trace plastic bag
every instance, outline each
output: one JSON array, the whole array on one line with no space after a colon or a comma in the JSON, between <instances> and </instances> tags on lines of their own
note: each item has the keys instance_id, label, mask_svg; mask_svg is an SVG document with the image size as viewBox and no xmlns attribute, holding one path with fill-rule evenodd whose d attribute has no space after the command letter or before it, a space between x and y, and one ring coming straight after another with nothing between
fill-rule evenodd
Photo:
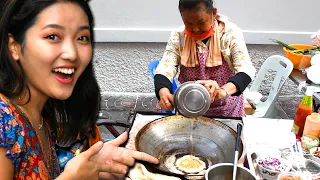
<instances>
[{"instance_id":1,"label":"plastic bag","mask_svg":"<svg viewBox=\"0 0 320 180\"><path fill-rule=\"evenodd\" d=\"M299 70L304 72L307 68L311 66L310 62L312 57L313 56L317 54L320 54L319 48L320 46L320 29L319 31L312 35L311 38L312 40L316 45L317 46L319 47L311 50L309 50L308 54L303 55L300 61L299 68Z\"/></svg>"},{"instance_id":2,"label":"plastic bag","mask_svg":"<svg viewBox=\"0 0 320 180\"><path fill-rule=\"evenodd\" d=\"M320 29L318 32L311 36L312 41L318 46L320 46Z\"/></svg>"}]
</instances>

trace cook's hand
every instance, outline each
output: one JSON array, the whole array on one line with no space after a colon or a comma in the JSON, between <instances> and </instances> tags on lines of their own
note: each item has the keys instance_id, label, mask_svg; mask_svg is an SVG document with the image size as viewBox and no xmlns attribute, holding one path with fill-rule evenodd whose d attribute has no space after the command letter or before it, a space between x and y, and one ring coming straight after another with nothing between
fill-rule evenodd
<instances>
[{"instance_id":1,"label":"cook's hand","mask_svg":"<svg viewBox=\"0 0 320 180\"><path fill-rule=\"evenodd\" d=\"M171 94L169 89L167 88L161 88L159 92L160 100L160 105L161 109L168 110L172 111L174 108L174 96Z\"/></svg>"},{"instance_id":2,"label":"cook's hand","mask_svg":"<svg viewBox=\"0 0 320 180\"><path fill-rule=\"evenodd\" d=\"M100 162L92 161L90 158L94 157L101 150L103 146L103 144L100 140L86 151L80 154L73 158L67 163L63 173L61 173L61 175L56 179L81 179L85 180L98 179L99 177L99 173L102 172L114 173L123 174L123 175L126 173L127 167L121 164L122 163L112 162L108 163L104 162Z\"/></svg>"},{"instance_id":3,"label":"cook's hand","mask_svg":"<svg viewBox=\"0 0 320 180\"><path fill-rule=\"evenodd\" d=\"M126 167L134 165L135 159L145 161L156 164L159 163L158 159L145 153L121 147L118 146L122 144L127 140L128 136L128 134L129 133L125 132L115 139L106 143L104 143L103 148L100 150L101 151L94 156L89 160L96 161L102 163L107 163L105 162L114 163L120 163ZM124 174L119 174L111 172L104 172L99 174L100 179L112 179L119 180L124 178Z\"/></svg>"},{"instance_id":4,"label":"cook's hand","mask_svg":"<svg viewBox=\"0 0 320 180\"><path fill-rule=\"evenodd\" d=\"M208 91L210 95L211 103L214 102L215 99L222 99L226 97L227 96L227 92L223 89L221 89L221 88L216 81L210 80L199 80L195 82L202 84Z\"/></svg>"}]
</instances>

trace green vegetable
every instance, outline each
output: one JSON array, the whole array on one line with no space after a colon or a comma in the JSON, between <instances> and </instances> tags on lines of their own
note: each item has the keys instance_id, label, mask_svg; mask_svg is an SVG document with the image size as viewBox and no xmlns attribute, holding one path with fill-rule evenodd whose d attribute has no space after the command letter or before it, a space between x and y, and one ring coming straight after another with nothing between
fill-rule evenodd
<instances>
[{"instance_id":1,"label":"green vegetable","mask_svg":"<svg viewBox=\"0 0 320 180\"><path fill-rule=\"evenodd\" d=\"M293 51L294 50L298 50L296 48L292 47L291 46L280 41L275 39L271 39L271 41L280 45L287 48L288 49Z\"/></svg>"},{"instance_id":2,"label":"green vegetable","mask_svg":"<svg viewBox=\"0 0 320 180\"><path fill-rule=\"evenodd\" d=\"M302 50L297 49L285 43L284 43L281 41L275 39L271 39L271 41L283 47L285 47L292 52L296 54L308 55L312 55L316 54L320 52L320 47L318 46L314 48Z\"/></svg>"}]
</instances>

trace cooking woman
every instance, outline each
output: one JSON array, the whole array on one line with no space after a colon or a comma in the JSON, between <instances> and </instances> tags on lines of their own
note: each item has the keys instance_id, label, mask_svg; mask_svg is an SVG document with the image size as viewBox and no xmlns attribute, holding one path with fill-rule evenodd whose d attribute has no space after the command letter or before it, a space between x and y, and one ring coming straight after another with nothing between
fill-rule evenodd
<instances>
[{"instance_id":1,"label":"cooking woman","mask_svg":"<svg viewBox=\"0 0 320 180\"><path fill-rule=\"evenodd\" d=\"M174 106L173 102L172 82L180 68L178 79L181 84L188 81L196 81L206 87L210 94L211 101L211 105L206 115L214 116L235 117L241 117L245 116L244 107L244 98L242 93L254 77L255 71L248 53L241 29L225 17L218 14L212 0L179 0L179 9L184 25L184 26L172 32L163 56L156 70L154 80L155 88L155 92L160 102L161 108L165 110L173 110Z\"/></svg>"}]
</instances>

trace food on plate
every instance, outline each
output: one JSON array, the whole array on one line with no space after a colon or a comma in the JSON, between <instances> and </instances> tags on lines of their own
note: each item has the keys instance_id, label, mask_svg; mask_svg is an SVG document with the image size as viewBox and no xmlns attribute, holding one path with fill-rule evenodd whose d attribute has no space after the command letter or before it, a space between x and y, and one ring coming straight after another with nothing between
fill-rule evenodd
<instances>
[{"instance_id":1,"label":"food on plate","mask_svg":"<svg viewBox=\"0 0 320 180\"><path fill-rule=\"evenodd\" d=\"M307 49L301 50L291 46L281 41L275 39L271 39L272 42L276 43L281 46L286 48L293 53L296 54L308 55L312 55L316 54L320 52L320 47L318 47Z\"/></svg>"},{"instance_id":2,"label":"food on plate","mask_svg":"<svg viewBox=\"0 0 320 180\"><path fill-rule=\"evenodd\" d=\"M186 173L197 173L205 169L206 168L206 164L198 157L190 155L185 155L177 160L175 166L176 164L177 169L178 169Z\"/></svg>"},{"instance_id":3,"label":"food on plate","mask_svg":"<svg viewBox=\"0 0 320 180\"><path fill-rule=\"evenodd\" d=\"M301 139L302 143L302 147L307 150L310 150L311 148L319 146L319 138L316 137L311 135L304 135L304 137L303 135Z\"/></svg>"},{"instance_id":4,"label":"food on plate","mask_svg":"<svg viewBox=\"0 0 320 180\"><path fill-rule=\"evenodd\" d=\"M279 172L283 172L286 168L287 166L283 163L281 163L280 159L273 157L267 157L263 159L259 159L258 164L261 166L266 169Z\"/></svg>"},{"instance_id":5,"label":"food on plate","mask_svg":"<svg viewBox=\"0 0 320 180\"><path fill-rule=\"evenodd\" d=\"M142 180L181 180L181 179L176 177L170 176L165 175L151 172L147 170L147 169L144 165L139 163L135 163L135 165L129 172L127 176L130 177L125 179Z\"/></svg>"},{"instance_id":6,"label":"food on plate","mask_svg":"<svg viewBox=\"0 0 320 180\"><path fill-rule=\"evenodd\" d=\"M301 177L301 173L299 172L285 172L281 173L278 177L278 180L302 180L305 179Z\"/></svg>"},{"instance_id":7,"label":"food on plate","mask_svg":"<svg viewBox=\"0 0 320 180\"><path fill-rule=\"evenodd\" d=\"M283 176L278 179L280 180L304 180L299 176L292 176L288 175L290 176Z\"/></svg>"},{"instance_id":8,"label":"food on plate","mask_svg":"<svg viewBox=\"0 0 320 180\"><path fill-rule=\"evenodd\" d=\"M320 157L320 147L314 147L309 150L310 154L314 155L318 157Z\"/></svg>"}]
</instances>

